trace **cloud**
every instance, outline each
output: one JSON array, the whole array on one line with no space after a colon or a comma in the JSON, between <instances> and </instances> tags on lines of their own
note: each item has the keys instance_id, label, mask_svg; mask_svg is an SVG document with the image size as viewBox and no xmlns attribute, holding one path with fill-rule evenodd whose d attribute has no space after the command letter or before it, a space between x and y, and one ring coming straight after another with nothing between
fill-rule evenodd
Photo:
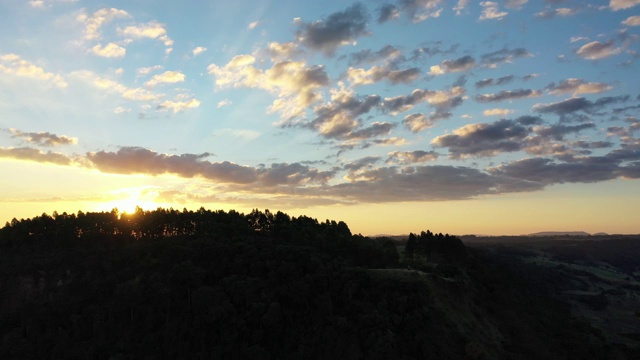
<instances>
[{"instance_id":1,"label":"cloud","mask_svg":"<svg viewBox=\"0 0 640 360\"><path fill-rule=\"evenodd\" d=\"M551 138L555 140L559 141L563 140L565 135L572 133L577 133L584 130L591 129L595 129L596 127L594 123L585 123L583 124L575 125L571 126L558 124L546 127L541 126L539 127L534 127L534 132L539 135L544 137Z\"/></svg>"},{"instance_id":2,"label":"cloud","mask_svg":"<svg viewBox=\"0 0 640 360\"><path fill-rule=\"evenodd\" d=\"M94 86L105 91L120 94L123 99L135 101L156 101L162 99L165 95L155 93L143 88L130 88L116 81L106 78L100 77L89 71L78 71L73 73L73 75L80 79L88 82Z\"/></svg>"},{"instance_id":3,"label":"cloud","mask_svg":"<svg viewBox=\"0 0 640 360\"><path fill-rule=\"evenodd\" d=\"M524 48L518 48L511 50L507 48L503 48L503 49L488 53L481 56L481 63L485 66L491 68L495 68L498 64L505 63L510 63L514 60L519 58L528 57L534 56Z\"/></svg>"},{"instance_id":4,"label":"cloud","mask_svg":"<svg viewBox=\"0 0 640 360\"><path fill-rule=\"evenodd\" d=\"M160 70L164 67L160 65L156 65L154 66L148 67L144 67L136 69L136 75L139 76L145 76L149 74L154 71Z\"/></svg>"},{"instance_id":5,"label":"cloud","mask_svg":"<svg viewBox=\"0 0 640 360\"><path fill-rule=\"evenodd\" d=\"M126 53L126 49L114 43L109 43L103 47L100 43L92 47L91 50L93 54L103 57L112 58L120 58L124 57Z\"/></svg>"},{"instance_id":6,"label":"cloud","mask_svg":"<svg viewBox=\"0 0 640 360\"><path fill-rule=\"evenodd\" d=\"M255 67L256 58L250 55L237 55L229 63L221 67L211 63L208 68L209 74L216 78L216 85L220 87L227 87L227 86L256 88L263 89L278 96L270 108L270 111L279 112L285 121L303 114L305 109L312 104L320 100L320 94L316 91L329 84L329 79L323 66L308 67L304 62L290 61L283 61L275 63L272 67L266 70L262 70Z\"/></svg>"},{"instance_id":7,"label":"cloud","mask_svg":"<svg viewBox=\"0 0 640 360\"><path fill-rule=\"evenodd\" d=\"M415 133L419 132L431 127L435 126L436 122L439 120L450 117L450 113L446 113L434 113L429 116L427 116L421 113L418 113L407 115L401 123L409 130Z\"/></svg>"},{"instance_id":8,"label":"cloud","mask_svg":"<svg viewBox=\"0 0 640 360\"><path fill-rule=\"evenodd\" d=\"M343 89L332 90L331 101L314 109L315 117L312 121L303 125L303 126L314 130L324 137L329 138L339 138L343 139L352 138L354 133L362 126L359 117L368 113L379 105L381 101L379 95L358 96L351 90Z\"/></svg>"},{"instance_id":9,"label":"cloud","mask_svg":"<svg viewBox=\"0 0 640 360\"><path fill-rule=\"evenodd\" d=\"M493 109L488 109L483 111L483 115L486 116L506 116L514 112L512 111L514 110L504 109L495 108Z\"/></svg>"},{"instance_id":10,"label":"cloud","mask_svg":"<svg viewBox=\"0 0 640 360\"><path fill-rule=\"evenodd\" d=\"M410 110L418 104L426 101L432 106L436 108L438 112L445 112L462 104L464 99L463 96L465 92L464 88L458 86L446 91L437 91L418 89L414 90L410 95L403 95L390 98L385 98L382 105L384 109L393 115Z\"/></svg>"},{"instance_id":11,"label":"cloud","mask_svg":"<svg viewBox=\"0 0 640 360\"><path fill-rule=\"evenodd\" d=\"M162 42L167 48L169 54L172 50L171 47L174 43L174 41L168 37L166 29L164 24L159 23L155 21L150 21L152 22L135 26L128 26L123 29L118 30L123 36L128 37L135 39L156 39Z\"/></svg>"},{"instance_id":12,"label":"cloud","mask_svg":"<svg viewBox=\"0 0 640 360\"><path fill-rule=\"evenodd\" d=\"M547 104L536 104L532 107L534 112L543 113L554 113L560 116L562 116L579 111L583 111L590 113L600 110L607 105L627 101L629 96L620 96L618 97L607 97L601 98L594 102L588 100L582 97L574 97L558 102Z\"/></svg>"},{"instance_id":13,"label":"cloud","mask_svg":"<svg viewBox=\"0 0 640 360\"><path fill-rule=\"evenodd\" d=\"M369 49L363 50L349 55L349 65L356 66L365 63L375 63L381 61L387 62L391 62L401 57L403 53L395 47L390 45L387 45L375 52Z\"/></svg>"},{"instance_id":14,"label":"cloud","mask_svg":"<svg viewBox=\"0 0 640 360\"><path fill-rule=\"evenodd\" d=\"M615 11L627 9L636 6L640 4L640 0L610 0L610 2L609 7L613 10Z\"/></svg>"},{"instance_id":15,"label":"cloud","mask_svg":"<svg viewBox=\"0 0 640 360\"><path fill-rule=\"evenodd\" d=\"M11 129L7 129L11 134L11 138L16 138L28 143L46 147L50 147L66 145L72 145L77 144L78 140L77 138L69 137L65 135L60 135L60 136L47 132L23 132L13 128L9 128Z\"/></svg>"},{"instance_id":16,"label":"cloud","mask_svg":"<svg viewBox=\"0 0 640 360\"><path fill-rule=\"evenodd\" d=\"M334 13L324 20L318 20L312 23L300 23L301 28L297 33L297 40L302 44L314 50L322 52L326 56L333 56L340 46L351 44L355 44L358 38L364 35L368 34L367 27L367 17L366 10L362 4L357 3L343 11Z\"/></svg>"},{"instance_id":17,"label":"cloud","mask_svg":"<svg viewBox=\"0 0 640 360\"><path fill-rule=\"evenodd\" d=\"M159 84L172 84L182 82L184 82L186 77L184 74L178 71L167 71L163 73L155 75L149 80L145 82L145 86L149 87L153 87Z\"/></svg>"},{"instance_id":18,"label":"cloud","mask_svg":"<svg viewBox=\"0 0 640 360\"><path fill-rule=\"evenodd\" d=\"M130 16L126 11L114 8L104 8L97 11L90 16L85 13L84 12L77 16L76 20L85 25L84 34L84 40L99 40L101 36L100 30L103 26L112 21L119 18L129 18Z\"/></svg>"},{"instance_id":19,"label":"cloud","mask_svg":"<svg viewBox=\"0 0 640 360\"><path fill-rule=\"evenodd\" d=\"M20 77L24 77L41 81L62 89L66 88L68 85L64 78L61 75L45 71L43 68L23 59L19 55L13 54L0 55L0 72L11 75Z\"/></svg>"},{"instance_id":20,"label":"cloud","mask_svg":"<svg viewBox=\"0 0 640 360\"><path fill-rule=\"evenodd\" d=\"M432 75L439 75L447 73L456 72L462 72L467 71L474 68L476 64L475 59L471 56L467 55L460 58L453 60L445 60L439 65L431 66L429 74Z\"/></svg>"},{"instance_id":21,"label":"cloud","mask_svg":"<svg viewBox=\"0 0 640 360\"><path fill-rule=\"evenodd\" d=\"M525 89L519 89L515 90L506 90L493 94L480 94L475 96L474 99L478 102L483 103L496 102L508 100L512 100L537 97L541 95L541 92L537 90Z\"/></svg>"},{"instance_id":22,"label":"cloud","mask_svg":"<svg viewBox=\"0 0 640 360\"><path fill-rule=\"evenodd\" d=\"M620 24L622 24L626 26L640 26L640 16L631 16L629 17Z\"/></svg>"},{"instance_id":23,"label":"cloud","mask_svg":"<svg viewBox=\"0 0 640 360\"><path fill-rule=\"evenodd\" d=\"M442 11L442 0L398 0L396 6L392 5L397 15L391 18L397 18L403 12L412 22L417 23L424 21L430 18L435 18L439 17ZM381 13L379 20L382 18L382 11ZM393 10L390 14L394 14Z\"/></svg>"},{"instance_id":24,"label":"cloud","mask_svg":"<svg viewBox=\"0 0 640 360\"><path fill-rule=\"evenodd\" d=\"M207 47L197 46L192 51L193 56L197 56L201 54L207 50Z\"/></svg>"},{"instance_id":25,"label":"cloud","mask_svg":"<svg viewBox=\"0 0 640 360\"><path fill-rule=\"evenodd\" d=\"M351 182L339 184L322 189L314 189L314 193L326 196L336 196L345 200L374 203L404 201L436 201L466 199L484 195L518 191L530 191L542 189L542 185L500 175L491 175L474 168L435 165L429 166L375 168L360 172L359 177Z\"/></svg>"},{"instance_id":26,"label":"cloud","mask_svg":"<svg viewBox=\"0 0 640 360\"><path fill-rule=\"evenodd\" d=\"M204 159L212 155L208 153L175 155L161 154L154 151L138 147L122 147L116 152L107 152L103 151L88 153L87 158L92 166L102 172L120 174L142 174L155 176L165 174L169 174L185 178L199 177L214 182L241 185L255 184L258 188L248 189L256 193L260 192L260 187L270 187L282 185L298 186L313 183L326 183L335 173L330 171L320 171L298 163L274 163L269 166L251 167L239 165L228 161L218 162L211 162Z\"/></svg>"},{"instance_id":27,"label":"cloud","mask_svg":"<svg viewBox=\"0 0 640 360\"><path fill-rule=\"evenodd\" d=\"M383 23L400 17L400 9L396 6L392 4L386 4L379 8L378 23Z\"/></svg>"},{"instance_id":28,"label":"cloud","mask_svg":"<svg viewBox=\"0 0 640 360\"><path fill-rule=\"evenodd\" d=\"M196 99L191 99L186 101L175 101L167 100L163 102L158 105L158 109L166 109L171 110L175 113L183 111L187 109L191 109L200 107L201 102Z\"/></svg>"},{"instance_id":29,"label":"cloud","mask_svg":"<svg viewBox=\"0 0 640 360\"><path fill-rule=\"evenodd\" d=\"M294 56L299 54L302 52L298 49L298 45L292 42L284 43L274 42L270 42L265 49L261 51L266 54L270 58L272 62L277 62L290 59Z\"/></svg>"},{"instance_id":30,"label":"cloud","mask_svg":"<svg viewBox=\"0 0 640 360\"><path fill-rule=\"evenodd\" d=\"M217 103L217 107L218 109L223 107L232 105L234 103L231 100L227 99L223 99Z\"/></svg>"},{"instance_id":31,"label":"cloud","mask_svg":"<svg viewBox=\"0 0 640 360\"><path fill-rule=\"evenodd\" d=\"M605 157L584 157L575 162L570 162L558 163L546 158L531 158L519 160L504 164L488 170L491 174L498 175L502 175L523 180L539 183L543 185L570 183L590 183L610 180L618 177L618 172L619 164Z\"/></svg>"},{"instance_id":32,"label":"cloud","mask_svg":"<svg viewBox=\"0 0 640 360\"><path fill-rule=\"evenodd\" d=\"M469 124L455 130L450 134L442 135L437 137L432 140L431 145L435 147L444 147L449 149L449 158L454 159L467 158L473 156L479 157L484 156L493 156L499 153L506 152L514 152L522 149L523 145L523 141L531 130L517 120L508 120L504 119L491 123L483 123Z\"/></svg>"},{"instance_id":33,"label":"cloud","mask_svg":"<svg viewBox=\"0 0 640 360\"><path fill-rule=\"evenodd\" d=\"M453 11L455 11L456 15L457 16L461 15L463 11L467 8L469 4L469 0L458 0L455 7L452 8Z\"/></svg>"},{"instance_id":34,"label":"cloud","mask_svg":"<svg viewBox=\"0 0 640 360\"><path fill-rule=\"evenodd\" d=\"M546 9L540 12L534 14L534 17L545 19L550 19L558 16L561 17L567 17L575 15L577 13L577 9L565 8L558 8L554 9Z\"/></svg>"},{"instance_id":35,"label":"cloud","mask_svg":"<svg viewBox=\"0 0 640 360\"><path fill-rule=\"evenodd\" d=\"M347 76L352 85L356 86L361 85L373 84L383 80L387 80L392 84L397 84L401 83L408 84L416 81L419 77L421 72L419 68L414 67L400 70L395 70L386 66L374 66L368 70L350 67L347 71Z\"/></svg>"},{"instance_id":36,"label":"cloud","mask_svg":"<svg viewBox=\"0 0 640 360\"><path fill-rule=\"evenodd\" d=\"M69 157L63 154L49 151L48 152L44 152L38 149L28 147L12 148L14 147L5 148L0 146L0 158L6 158L44 163L49 163L59 165L69 165L73 162Z\"/></svg>"},{"instance_id":37,"label":"cloud","mask_svg":"<svg viewBox=\"0 0 640 360\"><path fill-rule=\"evenodd\" d=\"M409 164L422 163L434 161L438 160L438 154L433 151L427 151L417 150L415 151L410 151L404 152L398 151L390 152L386 161L386 163L403 164Z\"/></svg>"},{"instance_id":38,"label":"cloud","mask_svg":"<svg viewBox=\"0 0 640 360\"><path fill-rule=\"evenodd\" d=\"M576 52L577 55L585 59L592 60L597 60L609 57L620 53L623 50L620 48L616 48L613 40L609 40L603 43L596 41L590 42L580 47Z\"/></svg>"},{"instance_id":39,"label":"cloud","mask_svg":"<svg viewBox=\"0 0 640 360\"><path fill-rule=\"evenodd\" d=\"M247 27L247 29L252 30L256 28L256 27L260 25L260 22L259 21L256 21L249 23Z\"/></svg>"},{"instance_id":40,"label":"cloud","mask_svg":"<svg viewBox=\"0 0 640 360\"><path fill-rule=\"evenodd\" d=\"M588 83L581 79L569 78L570 79L563 80L558 84L553 83L547 86L550 94L558 95L563 94L570 94L574 95L587 94L595 94L605 92L610 90L613 88L610 85L602 83Z\"/></svg>"},{"instance_id":41,"label":"cloud","mask_svg":"<svg viewBox=\"0 0 640 360\"><path fill-rule=\"evenodd\" d=\"M483 8L482 13L479 18L480 21L487 20L499 20L503 18L509 14L506 12L501 12L499 9L499 4L495 2L489 1L483 1L479 3Z\"/></svg>"}]
</instances>

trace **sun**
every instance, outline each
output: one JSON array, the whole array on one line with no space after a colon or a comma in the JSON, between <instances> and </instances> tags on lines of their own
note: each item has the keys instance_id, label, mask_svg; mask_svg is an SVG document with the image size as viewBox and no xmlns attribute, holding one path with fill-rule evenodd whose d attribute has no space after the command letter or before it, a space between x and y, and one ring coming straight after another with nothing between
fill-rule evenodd
<instances>
[{"instance_id":1,"label":"sun","mask_svg":"<svg viewBox=\"0 0 640 360\"><path fill-rule=\"evenodd\" d=\"M120 189L111 193L110 196L111 200L107 201L104 206L110 209L117 208L120 213L126 213L130 214L135 213L137 207L139 207L145 210L153 210L161 206L155 200L157 197L158 193L146 188L128 188L126 189Z\"/></svg>"}]
</instances>

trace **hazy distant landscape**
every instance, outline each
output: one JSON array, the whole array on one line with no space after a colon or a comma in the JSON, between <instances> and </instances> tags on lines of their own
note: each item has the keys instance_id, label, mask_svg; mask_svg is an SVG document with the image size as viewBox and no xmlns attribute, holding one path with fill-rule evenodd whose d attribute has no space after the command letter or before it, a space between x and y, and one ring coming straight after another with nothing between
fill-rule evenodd
<instances>
[{"instance_id":1,"label":"hazy distant landscape","mask_svg":"<svg viewBox=\"0 0 640 360\"><path fill-rule=\"evenodd\" d=\"M161 209L131 213L111 212L43 215L29 219L13 220L0 230L0 357L28 359L158 359L162 358L329 359L529 359L637 359L640 353L640 240L639 236L582 236L568 235L537 237L470 237L460 238L427 230L400 239L388 237L371 238L351 233L347 223L257 210L247 213L201 210L196 211Z\"/></svg>"}]
</instances>

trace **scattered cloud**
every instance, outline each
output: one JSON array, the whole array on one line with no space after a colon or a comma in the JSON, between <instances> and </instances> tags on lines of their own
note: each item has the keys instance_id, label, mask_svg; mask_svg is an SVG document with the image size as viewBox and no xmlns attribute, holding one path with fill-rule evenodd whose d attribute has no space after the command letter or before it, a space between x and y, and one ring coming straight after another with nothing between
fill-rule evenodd
<instances>
[{"instance_id":1,"label":"scattered cloud","mask_svg":"<svg viewBox=\"0 0 640 360\"><path fill-rule=\"evenodd\" d=\"M488 109L483 111L483 115L486 116L501 116L503 117L513 113L513 110L507 109L493 108L495 109Z\"/></svg>"},{"instance_id":2,"label":"scattered cloud","mask_svg":"<svg viewBox=\"0 0 640 360\"><path fill-rule=\"evenodd\" d=\"M445 60L439 65L431 66L429 74L432 75L439 75L447 73L456 72L465 72L472 69L476 66L475 59L471 56L467 55L460 58L453 60Z\"/></svg>"},{"instance_id":3,"label":"scattered cloud","mask_svg":"<svg viewBox=\"0 0 640 360\"><path fill-rule=\"evenodd\" d=\"M540 12L534 14L534 17L545 19L549 19L557 17L567 17L575 15L577 13L577 9L567 8L558 8L552 9L548 8Z\"/></svg>"},{"instance_id":4,"label":"scattered cloud","mask_svg":"<svg viewBox=\"0 0 640 360\"><path fill-rule=\"evenodd\" d=\"M582 97L574 97L558 102L547 104L535 104L533 107L533 111L539 113L554 113L562 117L562 116L579 111L584 111L588 113L593 113L603 109L607 105L628 101L628 96L621 96L619 97L604 97L593 102Z\"/></svg>"},{"instance_id":5,"label":"scattered cloud","mask_svg":"<svg viewBox=\"0 0 640 360\"><path fill-rule=\"evenodd\" d=\"M252 22L247 25L247 29L252 30L259 26L261 24L260 21L254 21Z\"/></svg>"},{"instance_id":6,"label":"scattered cloud","mask_svg":"<svg viewBox=\"0 0 640 360\"><path fill-rule=\"evenodd\" d=\"M501 101L510 100L509 101L518 99L538 97L542 95L541 91L536 90L526 89L519 89L515 90L506 90L493 94L480 94L475 96L474 99L478 102L482 103L497 102Z\"/></svg>"},{"instance_id":7,"label":"scattered cloud","mask_svg":"<svg viewBox=\"0 0 640 360\"><path fill-rule=\"evenodd\" d=\"M270 111L280 113L285 121L303 114L305 109L320 99L319 89L329 84L329 78L323 66L308 67L305 62L291 61L283 61L275 63L271 68L264 70L255 67L256 59L253 55L238 55L223 67L213 64L208 66L209 74L215 77L216 85L220 87L239 87L260 88L275 94L277 98L270 107Z\"/></svg>"},{"instance_id":8,"label":"scattered cloud","mask_svg":"<svg viewBox=\"0 0 640 360\"><path fill-rule=\"evenodd\" d=\"M197 56L201 54L207 50L207 47L197 46L192 51L193 56Z\"/></svg>"},{"instance_id":9,"label":"scattered cloud","mask_svg":"<svg viewBox=\"0 0 640 360\"><path fill-rule=\"evenodd\" d=\"M458 0L455 7L452 8L453 11L455 11L456 15L457 16L461 15L463 11L467 8L469 4L469 0Z\"/></svg>"},{"instance_id":10,"label":"scattered cloud","mask_svg":"<svg viewBox=\"0 0 640 360\"><path fill-rule=\"evenodd\" d=\"M503 49L488 53L481 56L481 63L485 66L490 68L494 68L498 65L504 63L510 63L514 60L519 58L530 57L534 56L530 52L523 48L517 48L512 50L507 48L503 48Z\"/></svg>"},{"instance_id":11,"label":"scattered cloud","mask_svg":"<svg viewBox=\"0 0 640 360\"><path fill-rule=\"evenodd\" d=\"M509 14L506 12L499 10L499 5L497 2L487 1L483 1L479 3L483 9L481 14L478 20L500 20Z\"/></svg>"},{"instance_id":12,"label":"scattered cloud","mask_svg":"<svg viewBox=\"0 0 640 360\"><path fill-rule=\"evenodd\" d=\"M380 8L378 21L382 23L390 20L399 18L402 13L409 18L414 23L419 23L430 18L436 18L440 16L442 11L442 0L398 0L396 4L388 4Z\"/></svg>"},{"instance_id":13,"label":"scattered cloud","mask_svg":"<svg viewBox=\"0 0 640 360\"><path fill-rule=\"evenodd\" d=\"M623 25L628 26L640 26L640 16L631 16L622 22Z\"/></svg>"},{"instance_id":14,"label":"scattered cloud","mask_svg":"<svg viewBox=\"0 0 640 360\"><path fill-rule=\"evenodd\" d=\"M90 15L85 12L80 13L75 19L85 26L84 33L84 40L101 40L101 35L100 30L105 25L116 19L123 18L128 18L131 16L126 11L114 8L103 8Z\"/></svg>"},{"instance_id":15,"label":"scattered cloud","mask_svg":"<svg viewBox=\"0 0 640 360\"><path fill-rule=\"evenodd\" d=\"M162 102L158 105L158 109L164 109L171 110L175 113L183 111L189 109L198 108L201 103L196 99L192 99L185 101L175 101L167 100Z\"/></svg>"},{"instance_id":16,"label":"scattered cloud","mask_svg":"<svg viewBox=\"0 0 640 360\"><path fill-rule=\"evenodd\" d=\"M219 109L223 107L232 105L234 103L231 100L227 99L223 99L217 103L217 108Z\"/></svg>"},{"instance_id":17,"label":"scattered cloud","mask_svg":"<svg viewBox=\"0 0 640 360\"><path fill-rule=\"evenodd\" d=\"M362 4L358 3L343 11L334 13L330 15L324 20L318 20L312 23L300 23L297 38L298 42L306 46L311 49L321 52L326 56L333 56L339 47L344 45L355 44L358 38L368 34L367 27L367 15L365 7Z\"/></svg>"},{"instance_id":18,"label":"scattered cloud","mask_svg":"<svg viewBox=\"0 0 640 360\"><path fill-rule=\"evenodd\" d=\"M50 147L66 145L72 145L77 144L78 140L77 138L69 137L65 135L57 135L47 132L25 132L12 128L6 130L11 134L11 138L19 139L27 143L45 147Z\"/></svg>"},{"instance_id":19,"label":"scattered cloud","mask_svg":"<svg viewBox=\"0 0 640 360\"><path fill-rule=\"evenodd\" d=\"M152 72L163 69L163 66L159 65L154 65L156 66L144 67L136 69L136 75L139 76L145 76L151 73Z\"/></svg>"},{"instance_id":20,"label":"scattered cloud","mask_svg":"<svg viewBox=\"0 0 640 360\"><path fill-rule=\"evenodd\" d=\"M530 131L528 128L517 120L508 120L504 119L491 123L483 123L469 124L455 130L450 134L442 135L437 137L432 140L431 145L435 147L443 147L449 149L449 157L452 159L458 159L472 157L488 157L496 155L503 152L514 152L522 149L523 145L523 141L528 135Z\"/></svg>"},{"instance_id":21,"label":"scattered cloud","mask_svg":"<svg viewBox=\"0 0 640 360\"><path fill-rule=\"evenodd\" d=\"M547 86L550 94L558 95L567 94L571 94L575 96L582 94L595 94L605 92L611 90L613 86L603 83L599 83L587 82L581 79L569 78L570 79L563 80L557 84L553 83Z\"/></svg>"},{"instance_id":22,"label":"scattered cloud","mask_svg":"<svg viewBox=\"0 0 640 360\"><path fill-rule=\"evenodd\" d=\"M640 5L640 0L610 0L610 2L609 7L613 10L615 11L627 9L635 6Z\"/></svg>"},{"instance_id":23,"label":"scattered cloud","mask_svg":"<svg viewBox=\"0 0 640 360\"><path fill-rule=\"evenodd\" d=\"M54 86L63 89L69 85L62 76L54 73L48 72L41 67L34 64L29 61L22 59L19 55L13 54L0 55L0 72L11 75L20 77L24 77L37 80Z\"/></svg>"},{"instance_id":24,"label":"scattered cloud","mask_svg":"<svg viewBox=\"0 0 640 360\"><path fill-rule=\"evenodd\" d=\"M173 84L185 81L186 76L182 73L178 71L165 71L164 73L155 75L149 80L145 82L145 86L149 87L153 87L159 84Z\"/></svg>"},{"instance_id":25,"label":"scattered cloud","mask_svg":"<svg viewBox=\"0 0 640 360\"><path fill-rule=\"evenodd\" d=\"M416 67L399 70L395 70L387 66L374 66L368 70L357 68L349 68L346 75L350 83L355 86L360 85L374 84L380 81L385 80L393 84L397 84L401 83L408 84L418 80L421 73L420 69Z\"/></svg>"},{"instance_id":26,"label":"scattered cloud","mask_svg":"<svg viewBox=\"0 0 640 360\"><path fill-rule=\"evenodd\" d=\"M126 48L122 47L115 43L109 43L104 47L100 44L95 45L91 49L92 53L98 56L110 58L120 58L124 57L126 53Z\"/></svg>"},{"instance_id":27,"label":"scattered cloud","mask_svg":"<svg viewBox=\"0 0 640 360\"><path fill-rule=\"evenodd\" d=\"M614 40L609 40L604 43L597 41L590 42L580 47L576 52L577 55L585 59L592 60L597 60L606 58L615 55L619 54L622 50L621 48L616 48Z\"/></svg>"},{"instance_id":28,"label":"scattered cloud","mask_svg":"<svg viewBox=\"0 0 640 360\"><path fill-rule=\"evenodd\" d=\"M399 49L391 45L387 45L377 51L373 51L369 49L362 50L355 53L349 54L349 61L350 65L355 66L363 64L377 63L381 61L389 63L401 57L402 53Z\"/></svg>"},{"instance_id":29,"label":"scattered cloud","mask_svg":"<svg viewBox=\"0 0 640 360\"><path fill-rule=\"evenodd\" d=\"M433 151L429 151L417 150L415 151L394 151L389 153L387 158L386 163L401 164L409 164L422 163L434 161L438 160L438 154Z\"/></svg>"},{"instance_id":30,"label":"scattered cloud","mask_svg":"<svg viewBox=\"0 0 640 360\"><path fill-rule=\"evenodd\" d=\"M3 147L0 147L0 158L7 158L11 159L53 164L58 165L72 165L72 159L63 154L49 151L45 152L35 148L27 147L14 148L12 147L7 148Z\"/></svg>"}]
</instances>

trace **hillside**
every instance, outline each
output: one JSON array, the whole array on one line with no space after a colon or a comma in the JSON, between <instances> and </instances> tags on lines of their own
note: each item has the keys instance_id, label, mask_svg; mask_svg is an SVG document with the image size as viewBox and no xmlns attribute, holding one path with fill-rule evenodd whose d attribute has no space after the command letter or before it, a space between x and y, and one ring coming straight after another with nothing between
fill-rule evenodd
<instances>
[{"instance_id":1,"label":"hillside","mask_svg":"<svg viewBox=\"0 0 640 360\"><path fill-rule=\"evenodd\" d=\"M625 346L612 345L596 328L572 315L567 304L554 297L554 289L548 285L554 270L482 249L467 249L458 238L428 231L409 235L404 252L399 254L393 239L372 239L352 234L345 223L256 210L248 214L200 209L196 211L158 210L127 215L115 212L41 215L37 218L13 221L0 230L0 337L0 358L45 359L160 359L164 358L323 359L556 359L631 358L638 353Z\"/></svg>"}]
</instances>

